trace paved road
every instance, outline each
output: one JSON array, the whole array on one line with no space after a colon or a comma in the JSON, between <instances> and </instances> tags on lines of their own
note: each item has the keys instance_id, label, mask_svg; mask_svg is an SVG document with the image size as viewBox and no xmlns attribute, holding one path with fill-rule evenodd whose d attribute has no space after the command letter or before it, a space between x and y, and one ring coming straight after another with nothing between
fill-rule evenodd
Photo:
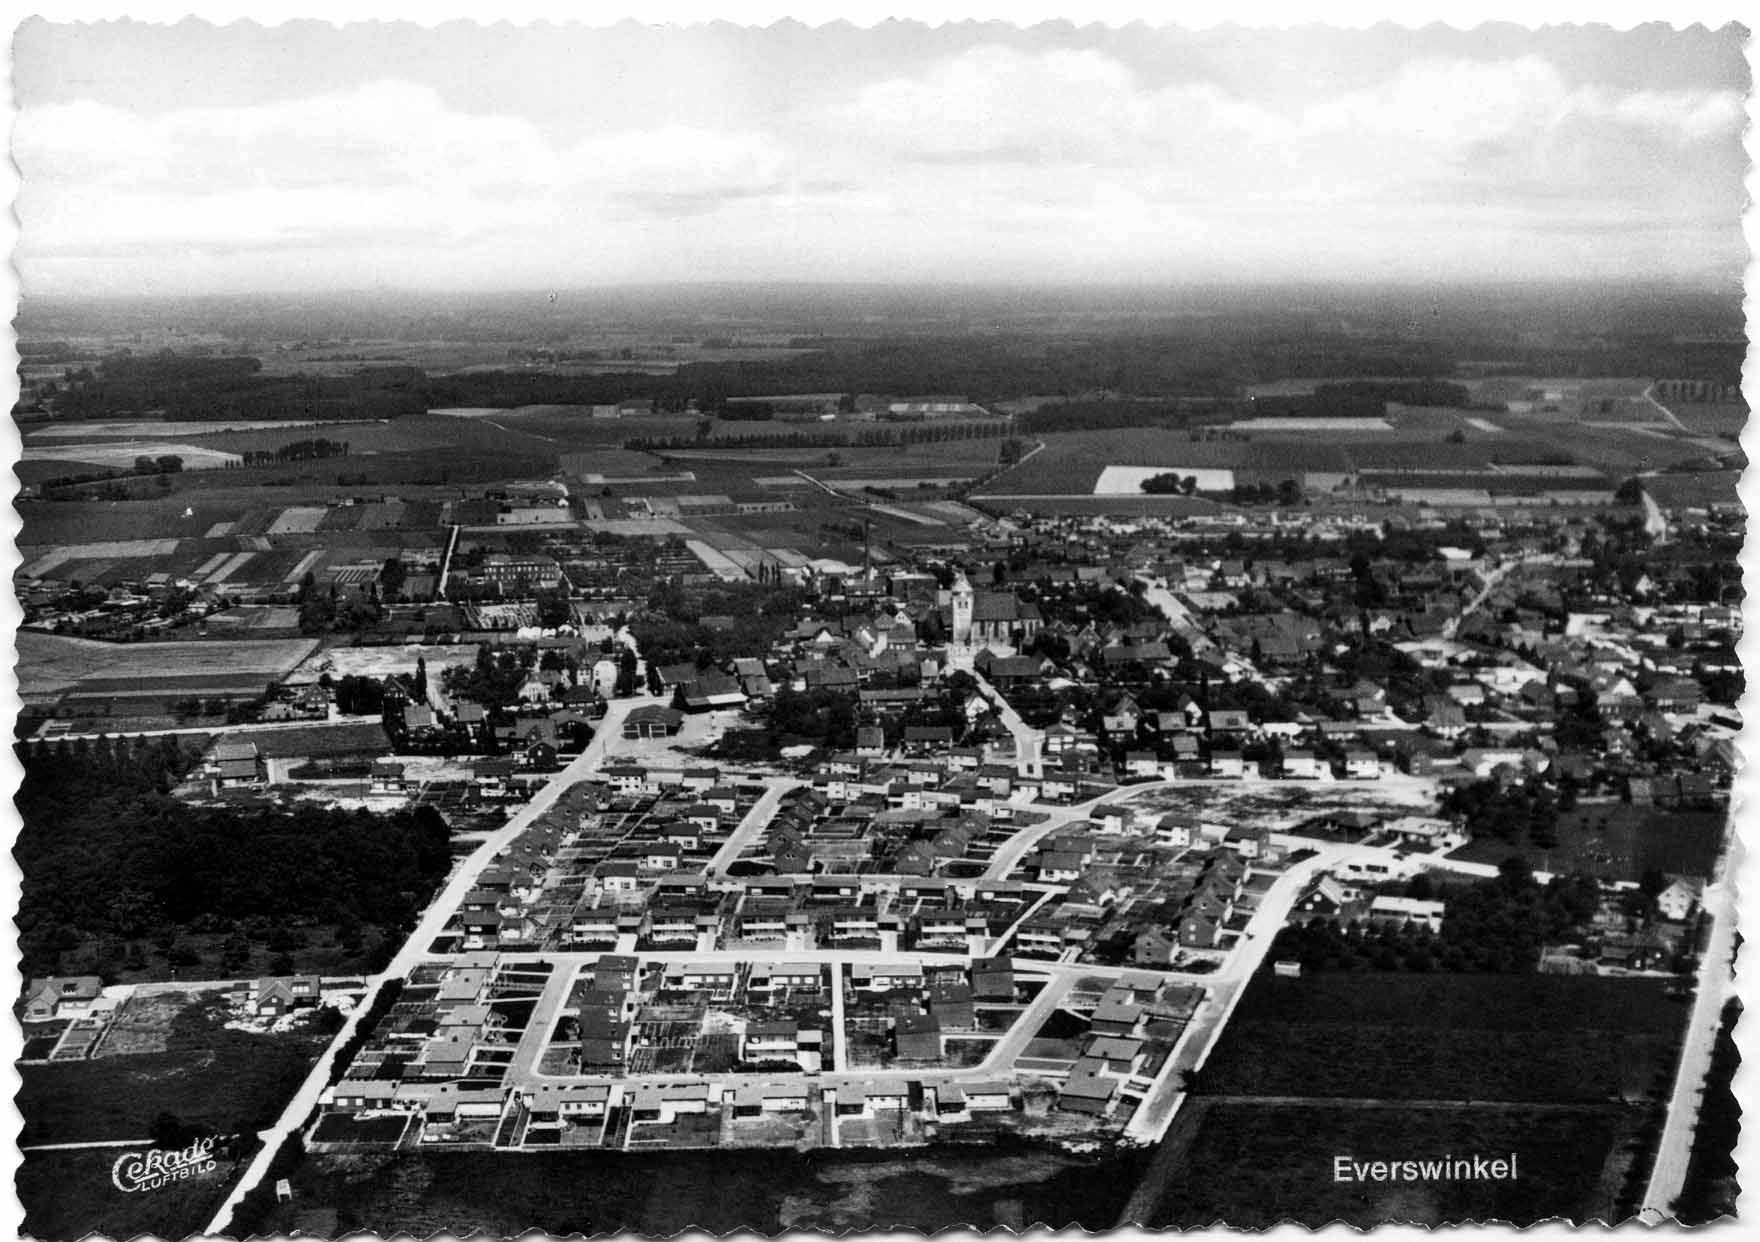
<instances>
[{"instance_id":1,"label":"paved road","mask_svg":"<svg viewBox=\"0 0 1760 1242\"><path fill-rule=\"evenodd\" d=\"M981 694L995 706L1002 721L1013 737L1016 749L1016 772L1025 775L1037 775L1043 752L1043 731L1029 726L999 690L975 669L966 670L976 683Z\"/></svg>"},{"instance_id":2,"label":"paved road","mask_svg":"<svg viewBox=\"0 0 1760 1242\"><path fill-rule=\"evenodd\" d=\"M784 777L764 778L767 790L742 820L728 840L711 860L707 869L710 876L721 877L740 856L748 844L756 838L770 822L782 797L790 790L801 786L800 780Z\"/></svg>"},{"instance_id":3,"label":"paved road","mask_svg":"<svg viewBox=\"0 0 1760 1242\"><path fill-rule=\"evenodd\" d=\"M1722 1017L1722 1010L1734 984L1731 962L1736 928L1733 888L1727 875L1721 874L1702 896L1703 907L1714 921L1697 975L1695 998L1684 1039L1667 1116L1640 1215L1647 1225L1675 1219L1674 1202L1682 1192L1703 1100L1703 1090Z\"/></svg>"},{"instance_id":4,"label":"paved road","mask_svg":"<svg viewBox=\"0 0 1760 1242\"><path fill-rule=\"evenodd\" d=\"M1126 1136L1143 1143L1156 1143L1164 1137L1185 1097L1184 1082L1186 1072L1200 1069L1213 1049L1254 973L1259 969L1279 928L1316 874L1363 854L1366 847L1322 844L1314 856L1287 869L1261 898L1239 940L1217 972L1204 978L1207 993L1202 1005L1184 1030L1151 1089L1125 1130Z\"/></svg>"},{"instance_id":5,"label":"paved road","mask_svg":"<svg viewBox=\"0 0 1760 1242\"><path fill-rule=\"evenodd\" d=\"M1082 802L1059 806L1032 804L1023 809L1050 816L1046 822L1024 828L999 847L981 877L988 882L1004 879L1043 839L1059 829L1089 817L1101 806L1134 798L1145 793L1219 786L1231 789L1280 788L1289 786L1360 787L1367 789L1386 789L1401 785L1421 784L1433 789L1435 784L1425 779L1395 774L1357 780L1332 780L1324 782L1294 782L1260 777L1157 780L1119 786ZM1496 875L1495 866L1476 871L1477 864L1458 864L1453 860L1435 859L1433 864L1477 874ZM1316 845L1311 839L1290 837L1290 842L1297 848Z\"/></svg>"},{"instance_id":6,"label":"paved road","mask_svg":"<svg viewBox=\"0 0 1760 1242\"><path fill-rule=\"evenodd\" d=\"M350 1014L273 1127L260 1133L263 1145L205 1230L208 1235L225 1235L234 1211L246 1194L262 1182L280 1145L300 1128L318 1105L336 1058L384 985L391 979L402 979L428 955L428 951L481 873L505 847L555 803L566 789L591 775L602 761L609 742L620 737L623 717L635 707L662 702L656 697L613 700L587 747L511 817L505 826L493 833L459 866L426 909L416 927L386 969L368 980L367 994Z\"/></svg>"}]
</instances>

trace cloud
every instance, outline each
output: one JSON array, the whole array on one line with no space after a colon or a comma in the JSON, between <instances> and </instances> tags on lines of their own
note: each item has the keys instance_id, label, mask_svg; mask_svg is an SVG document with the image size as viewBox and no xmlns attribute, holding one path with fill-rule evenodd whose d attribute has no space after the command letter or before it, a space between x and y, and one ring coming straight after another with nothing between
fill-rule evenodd
<instances>
[{"instance_id":1,"label":"cloud","mask_svg":"<svg viewBox=\"0 0 1760 1242\"><path fill-rule=\"evenodd\" d=\"M1160 278L1339 273L1471 274L1502 254L1560 275L1654 263L1642 241L1680 230L1674 251L1722 255L1740 243L1743 99L1731 89L1627 89L1572 78L1545 57L1384 59L1320 86L1274 92L1249 74L1220 81L1075 46L1036 50L984 45L898 67L851 66L850 87L828 104L778 89L773 105L740 107L741 121L626 106L594 110L591 91L560 111L514 115L464 106L436 88L395 78L238 107L196 106L156 112L81 101L24 109L15 124L25 273L62 273L219 271L347 283L357 271L420 273L423 280L554 278L575 270L596 278Z\"/></svg>"},{"instance_id":2,"label":"cloud","mask_svg":"<svg viewBox=\"0 0 1760 1242\"><path fill-rule=\"evenodd\" d=\"M470 113L449 106L432 87L379 80L353 90L238 108L197 107L150 115L84 101L24 111L18 119L13 150L25 181L19 205L27 251L42 254L144 253L154 246L229 251L257 245L273 249L342 245L450 243L520 227L543 228L545 220L708 213L723 203L783 190L788 182L786 154L769 137L678 126L590 137L567 146L552 141L527 119Z\"/></svg>"}]
</instances>

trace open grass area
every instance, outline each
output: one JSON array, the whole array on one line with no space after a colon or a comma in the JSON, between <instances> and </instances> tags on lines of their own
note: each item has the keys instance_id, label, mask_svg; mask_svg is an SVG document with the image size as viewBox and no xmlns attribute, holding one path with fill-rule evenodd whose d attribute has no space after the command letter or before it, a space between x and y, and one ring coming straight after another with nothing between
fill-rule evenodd
<instances>
[{"instance_id":1,"label":"open grass area","mask_svg":"<svg viewBox=\"0 0 1760 1242\"><path fill-rule=\"evenodd\" d=\"M127 1149L103 1149L26 1152L16 1172L16 1190L24 1212L23 1233L44 1242L72 1242L93 1233L121 1241L148 1234L165 1239L182 1239L204 1229L224 1198L228 1186L244 1165L242 1161L222 1160L212 1173L149 1191L124 1193L110 1180L114 1163Z\"/></svg>"},{"instance_id":2,"label":"open grass area","mask_svg":"<svg viewBox=\"0 0 1760 1242\"><path fill-rule=\"evenodd\" d=\"M1577 1103L1649 1098L1666 1083L1686 1015L1683 1000L1668 997L1664 980L1538 975L1479 975L1322 972L1288 980L1264 972L1254 979L1201 1075L1203 1094L1319 1098Z\"/></svg>"},{"instance_id":3,"label":"open grass area","mask_svg":"<svg viewBox=\"0 0 1760 1242\"><path fill-rule=\"evenodd\" d=\"M378 718L365 718L353 721L232 734L228 740L253 742L265 758L319 757L364 754L379 755L389 752L389 743L383 725Z\"/></svg>"},{"instance_id":4,"label":"open grass area","mask_svg":"<svg viewBox=\"0 0 1760 1242\"><path fill-rule=\"evenodd\" d=\"M238 516L238 506L225 504L194 504L176 496L132 501L26 501L17 506L23 525L18 541L21 548L77 545L118 540L162 539L192 539L201 537L213 524ZM230 472L210 473L216 480Z\"/></svg>"},{"instance_id":5,"label":"open grass area","mask_svg":"<svg viewBox=\"0 0 1760 1242\"><path fill-rule=\"evenodd\" d=\"M223 1133L251 1132L270 1125L303 1080L324 1041L310 1035L258 1035L217 1028L198 1041L174 1038L168 1051L59 1064L22 1066L17 1104L25 1119L21 1145L143 1138L160 1112L169 1112L185 1122L202 1122Z\"/></svg>"},{"instance_id":6,"label":"open grass area","mask_svg":"<svg viewBox=\"0 0 1760 1242\"><path fill-rule=\"evenodd\" d=\"M1517 852L1541 869L1563 872L1580 872L1609 880L1636 881L1649 870L1709 877L1714 869L1724 836L1726 817L1723 811L1673 811L1616 803L1590 803L1559 816L1556 831L1557 844L1549 850L1518 846L1490 837L1478 838L1450 856L1494 865Z\"/></svg>"},{"instance_id":7,"label":"open grass area","mask_svg":"<svg viewBox=\"0 0 1760 1242\"><path fill-rule=\"evenodd\" d=\"M1613 1200L1603 1171L1628 1122L1617 1108L1557 1110L1307 1106L1202 1101L1175 1127L1189 1130L1189 1145L1161 1187L1160 1202L1143 1223L1152 1228L1191 1228L1225 1221L1236 1228L1261 1229L1289 1220L1316 1228L1341 1220L1362 1229L1391 1222L1435 1224L1502 1220L1524 1226L1556 1216L1580 1222L1610 1215ZM1514 1154L1517 1176L1508 1180L1434 1180L1370 1183L1334 1180L1333 1158L1347 1155L1359 1162L1434 1159L1446 1156L1504 1158Z\"/></svg>"}]
</instances>

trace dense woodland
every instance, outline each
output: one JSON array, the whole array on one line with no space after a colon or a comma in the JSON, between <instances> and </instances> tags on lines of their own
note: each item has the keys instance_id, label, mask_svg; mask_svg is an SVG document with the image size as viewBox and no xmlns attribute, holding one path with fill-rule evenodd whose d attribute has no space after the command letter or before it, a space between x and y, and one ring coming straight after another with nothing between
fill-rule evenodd
<instances>
[{"instance_id":1,"label":"dense woodland","mask_svg":"<svg viewBox=\"0 0 1760 1242\"><path fill-rule=\"evenodd\" d=\"M1277 933L1270 956L1272 960L1295 960L1306 970L1348 970L1494 972L1519 972L1535 970L1545 944L1556 943L1595 914L1600 899L1598 882L1587 876L1558 876L1542 887L1524 861L1515 857L1501 866L1497 878L1438 891L1427 876L1416 877L1407 890L1410 897L1446 899L1447 911L1440 934L1420 927L1373 926L1321 918L1286 925Z\"/></svg>"},{"instance_id":2,"label":"dense woodland","mask_svg":"<svg viewBox=\"0 0 1760 1242\"><path fill-rule=\"evenodd\" d=\"M309 929L328 928L345 951L391 944L389 933L409 926L450 867L449 828L437 812L427 806L385 814L304 805L297 807L188 805L169 793L198 757L173 738L19 746L24 775L16 800L22 823L14 851L24 877L17 923L25 976L58 973L67 954L87 944L100 946L96 967L140 969L150 951L172 964L193 964L179 938L190 935L227 936L223 969L240 969L258 940L280 953L300 948Z\"/></svg>"}]
</instances>

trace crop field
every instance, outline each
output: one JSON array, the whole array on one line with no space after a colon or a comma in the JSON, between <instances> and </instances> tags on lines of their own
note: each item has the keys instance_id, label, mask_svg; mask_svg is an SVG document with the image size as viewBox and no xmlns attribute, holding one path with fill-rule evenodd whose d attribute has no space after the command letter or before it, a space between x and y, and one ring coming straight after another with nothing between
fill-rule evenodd
<instances>
[{"instance_id":1,"label":"crop field","mask_svg":"<svg viewBox=\"0 0 1760 1242\"><path fill-rule=\"evenodd\" d=\"M59 440L127 441L205 436L220 432L261 430L290 431L313 427L334 427L340 424L322 422L302 423L242 418L209 421L203 420L70 421L52 423L32 430L24 437L27 445L38 441Z\"/></svg>"},{"instance_id":2,"label":"crop field","mask_svg":"<svg viewBox=\"0 0 1760 1242\"><path fill-rule=\"evenodd\" d=\"M504 479L532 473L547 474L555 468L557 453L568 446L545 434L530 433L503 420L456 418L432 414L407 416L386 422L339 424L327 435L324 428L304 428L290 432L272 431L226 432L202 438L198 443L222 452L267 451L317 436L347 443L350 455L249 468L267 480L334 479L345 476L376 482L440 481L441 470L460 483L476 477Z\"/></svg>"},{"instance_id":3,"label":"crop field","mask_svg":"<svg viewBox=\"0 0 1760 1242\"><path fill-rule=\"evenodd\" d=\"M21 630L15 637L21 693L44 693L96 679L247 677L264 684L280 679L316 648L317 639L299 639L111 644Z\"/></svg>"},{"instance_id":4,"label":"crop field","mask_svg":"<svg viewBox=\"0 0 1760 1242\"><path fill-rule=\"evenodd\" d=\"M1527 1103L1598 1103L1650 1095L1669 1070L1686 1016L1682 1001L1669 997L1663 980L1539 975L1482 975L1318 972L1290 980L1262 972L1251 984L1203 1072L1205 1095L1411 1101L1503 1101Z\"/></svg>"},{"instance_id":5,"label":"crop field","mask_svg":"<svg viewBox=\"0 0 1760 1242\"><path fill-rule=\"evenodd\" d=\"M1664 402L1676 419L1696 434L1738 439L1747 424L1749 412L1743 402L1717 403L1686 403Z\"/></svg>"},{"instance_id":6,"label":"crop field","mask_svg":"<svg viewBox=\"0 0 1760 1242\"><path fill-rule=\"evenodd\" d=\"M131 440L124 443L26 443L23 449L24 458L29 461L86 464L99 469L129 469L140 456L156 457L171 455L180 457L183 470L222 469L239 461L235 455L197 444L157 440ZM62 473L78 473L65 469Z\"/></svg>"},{"instance_id":7,"label":"crop field","mask_svg":"<svg viewBox=\"0 0 1760 1242\"><path fill-rule=\"evenodd\" d=\"M1187 431L1144 428L1051 433L1041 437L1046 447L984 486L984 491L1002 494L1090 495L1101 471L1108 465L1157 466L1264 472L1345 470L1348 464L1341 448L1321 437L1306 441L1292 438L1278 439L1194 440Z\"/></svg>"},{"instance_id":8,"label":"crop field","mask_svg":"<svg viewBox=\"0 0 1760 1242\"><path fill-rule=\"evenodd\" d=\"M1544 869L1581 872L1609 880L1636 881L1648 870L1710 877L1721 849L1728 816L1722 811L1672 811L1613 803L1591 803L1559 815L1556 831L1557 844L1545 852L1483 836L1451 854L1467 861L1497 863L1517 852Z\"/></svg>"},{"instance_id":9,"label":"crop field","mask_svg":"<svg viewBox=\"0 0 1760 1242\"><path fill-rule=\"evenodd\" d=\"M1703 452L1674 434L1629 426L1592 425L1558 418L1499 416L1512 432L1543 444L1581 464L1593 465L1620 476L1644 470L1659 469L1686 458L1703 456Z\"/></svg>"},{"instance_id":10,"label":"crop field","mask_svg":"<svg viewBox=\"0 0 1760 1242\"><path fill-rule=\"evenodd\" d=\"M695 415L648 415L616 419L593 419L577 406L533 405L504 411L495 421L528 435L546 437L565 449L598 445L617 446L632 438L694 436L699 420Z\"/></svg>"},{"instance_id":11,"label":"crop field","mask_svg":"<svg viewBox=\"0 0 1760 1242\"><path fill-rule=\"evenodd\" d=\"M1648 476L1643 481L1645 489L1658 504L1665 508L1706 507L1717 505L1732 505L1739 502L1738 492L1742 471L1738 470L1667 473Z\"/></svg>"},{"instance_id":12,"label":"crop field","mask_svg":"<svg viewBox=\"0 0 1760 1242\"><path fill-rule=\"evenodd\" d=\"M321 423L292 426L264 423L247 430L216 431L201 437L198 443L223 452L272 451L295 442L319 438L348 443L351 455L418 450L479 439L478 432L459 421L437 416L412 415L388 421ZM341 459L323 459L330 465Z\"/></svg>"},{"instance_id":13,"label":"crop field","mask_svg":"<svg viewBox=\"0 0 1760 1242\"><path fill-rule=\"evenodd\" d=\"M1340 1220L1361 1229L1389 1222L1442 1223L1497 1220L1526 1225L1561 1215L1577 1221L1609 1215L1613 1202L1604 1170L1630 1123L1617 1109L1446 1109L1397 1106L1276 1105L1197 1099L1174 1132L1190 1142L1160 1188L1159 1202L1142 1223L1154 1229L1202 1227L1223 1220L1237 1229L1265 1229L1288 1219L1316 1228ZM1358 1183L1334 1181L1333 1159L1342 1155L1360 1162L1483 1156L1488 1159L1516 1158L1515 1179Z\"/></svg>"}]
</instances>

